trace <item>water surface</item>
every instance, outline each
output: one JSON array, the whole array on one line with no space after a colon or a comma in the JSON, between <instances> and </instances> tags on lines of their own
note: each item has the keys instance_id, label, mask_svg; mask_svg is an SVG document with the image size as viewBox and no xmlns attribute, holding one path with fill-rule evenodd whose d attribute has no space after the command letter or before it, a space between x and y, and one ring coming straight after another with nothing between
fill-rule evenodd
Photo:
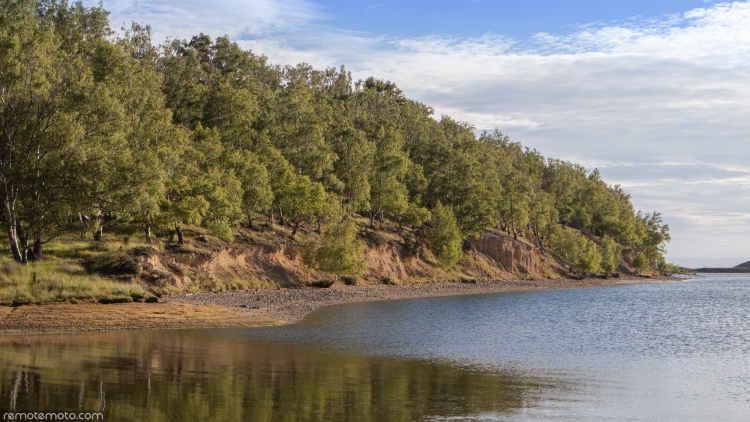
<instances>
[{"instance_id":1,"label":"water surface","mask_svg":"<svg viewBox=\"0 0 750 422\"><path fill-rule=\"evenodd\" d=\"M654 420L750 420L750 276L730 274L703 276L690 281L582 289L403 300L336 306L320 310L300 324L278 327L201 330L156 330L4 338L0 343L0 411L104 411L107 420L201 421L234 420Z\"/></svg>"}]
</instances>

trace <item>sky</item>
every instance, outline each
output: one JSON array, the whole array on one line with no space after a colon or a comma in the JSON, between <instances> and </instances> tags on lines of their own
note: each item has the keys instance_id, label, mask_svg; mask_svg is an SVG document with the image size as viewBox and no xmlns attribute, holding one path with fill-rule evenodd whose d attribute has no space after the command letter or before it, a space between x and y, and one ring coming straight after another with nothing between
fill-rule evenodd
<instances>
[{"instance_id":1,"label":"sky","mask_svg":"<svg viewBox=\"0 0 750 422\"><path fill-rule=\"evenodd\" d=\"M542 0L509 1L503 0L212 0L103 0L115 28L134 22L152 25L156 44L168 36L184 38L203 32L213 37L226 35L257 54L264 54L275 64L309 63L319 68L346 65L356 79L373 76L395 82L408 97L435 107L437 117L443 114L474 125L478 131L499 129L513 139L548 156L577 162L590 169L599 168L607 183L620 184L631 194L636 209L661 212L671 229L672 241L667 247L669 260L685 266L735 265L750 259L750 3L695 0L644 1Z\"/></svg>"}]
</instances>

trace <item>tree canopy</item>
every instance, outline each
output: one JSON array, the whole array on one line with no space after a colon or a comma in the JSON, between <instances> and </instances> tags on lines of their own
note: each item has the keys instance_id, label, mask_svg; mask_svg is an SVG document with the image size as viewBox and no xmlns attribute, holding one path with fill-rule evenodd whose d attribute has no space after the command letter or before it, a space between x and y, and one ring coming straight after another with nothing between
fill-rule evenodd
<instances>
[{"instance_id":1,"label":"tree canopy","mask_svg":"<svg viewBox=\"0 0 750 422\"><path fill-rule=\"evenodd\" d=\"M111 29L105 9L57 0L10 0L0 5L0 192L3 204L2 220L14 259L21 262L41 258L44 243L66 231L89 227L100 239L108 222L126 221L142 225L146 231L161 227L176 231L181 242L185 225L203 225L219 237L232 241L232 229L266 215L266 224L289 224L295 233L303 223L333 224L328 236L344 235L352 245L351 230L341 222L355 214L369 217L372 226L388 218L403 227L428 225L426 232L442 264L450 267L460 258L462 241L495 226L513 236L533 236L543 248L546 240L580 249L573 265L582 271L601 266L611 272L613 248L608 241L602 262L592 255L590 245L569 237L566 227L606 238L637 250L649 264L662 261L670 233L660 214L636 212L626 191L603 181L598 170L589 171L575 163L549 158L512 140L497 130L476 135L474 126L443 116L436 120L432 108L407 98L395 83L372 78L355 82L344 67L318 70L306 64L279 66L223 37L214 40L202 33L188 40L173 39L154 47L148 26L135 25L120 35ZM339 254L332 245L330 256Z\"/></svg>"}]
</instances>

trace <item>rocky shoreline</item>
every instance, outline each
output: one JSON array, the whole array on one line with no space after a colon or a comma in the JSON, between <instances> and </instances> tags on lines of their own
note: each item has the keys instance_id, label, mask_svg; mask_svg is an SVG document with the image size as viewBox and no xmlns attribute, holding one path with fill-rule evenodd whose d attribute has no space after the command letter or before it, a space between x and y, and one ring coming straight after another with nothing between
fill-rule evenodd
<instances>
[{"instance_id":1,"label":"rocky shoreline","mask_svg":"<svg viewBox=\"0 0 750 422\"><path fill-rule=\"evenodd\" d=\"M271 289L231 291L219 293L184 294L165 298L162 302L153 304L132 303L124 304L63 303L14 307L0 307L0 335L97 331L102 330L172 328L215 328L242 327L296 323L322 307L340 304L414 298L445 296L609 286L625 284L680 281L671 277L648 278L630 277L622 278L570 280L513 280L481 281L474 283L446 282L414 283L395 285L378 285L368 284L349 286L337 284L330 288Z\"/></svg>"}]
</instances>

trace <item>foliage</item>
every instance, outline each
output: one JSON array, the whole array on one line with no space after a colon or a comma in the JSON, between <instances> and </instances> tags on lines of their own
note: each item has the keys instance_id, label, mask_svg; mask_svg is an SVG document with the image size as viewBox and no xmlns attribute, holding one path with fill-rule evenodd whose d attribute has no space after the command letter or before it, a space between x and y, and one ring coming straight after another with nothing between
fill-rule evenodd
<instances>
[{"instance_id":1,"label":"foliage","mask_svg":"<svg viewBox=\"0 0 750 422\"><path fill-rule=\"evenodd\" d=\"M329 228L322 238L319 245L315 245L313 251L307 254L307 261L318 269L323 271L341 274L360 274L365 270L366 260L363 258L365 246L363 241L357 239L357 225L352 221L345 221Z\"/></svg>"},{"instance_id":2,"label":"foliage","mask_svg":"<svg viewBox=\"0 0 750 422\"><path fill-rule=\"evenodd\" d=\"M152 45L150 27L134 24L120 36L110 29L106 10L54 0L17 0L0 4L0 136L0 192L3 208L0 218L13 260L24 263L41 259L44 244L71 231L102 238L106 228L119 221L137 223L150 235L152 228L174 231L182 244L184 227L198 224L224 240L232 241L235 229L245 220L252 227L257 214L267 215L271 228L277 221L292 227L292 238L304 224L316 224L319 232L357 214L369 217L371 226L386 219L411 228L432 221L429 240L443 267L453 266L461 257L461 241L496 226L515 237L532 235L542 248L547 235L554 244L572 243L576 259L566 261L581 272L598 268L596 248L568 238L565 230L552 239L557 226L573 228L636 249L652 265L662 260L671 235L659 212L637 213L623 188L605 183L597 170L550 158L511 140L497 129L475 137L474 127L445 116L434 120L432 108L407 98L395 83L372 77L355 82L345 68L317 70L308 65L277 66L224 37L213 39L202 33L188 40L172 39L157 48ZM615 252L608 242L600 264L610 269Z\"/></svg>"},{"instance_id":3,"label":"foliage","mask_svg":"<svg viewBox=\"0 0 750 422\"><path fill-rule=\"evenodd\" d=\"M617 268L619 264L622 253L622 247L616 243L612 237L606 235L602 237L600 246L601 252L601 269L607 274L613 273Z\"/></svg>"},{"instance_id":4,"label":"foliage","mask_svg":"<svg viewBox=\"0 0 750 422\"><path fill-rule=\"evenodd\" d=\"M649 262L647 257L646 256L643 252L637 252L636 255L632 261L632 266L638 270L638 272L642 271L642 270L647 268L649 266Z\"/></svg>"},{"instance_id":5,"label":"foliage","mask_svg":"<svg viewBox=\"0 0 750 422\"><path fill-rule=\"evenodd\" d=\"M409 205L402 215L401 223L402 223L408 226L420 226L426 222L429 222L431 218L431 214L429 210L423 207L421 207L415 204L409 204Z\"/></svg>"},{"instance_id":6,"label":"foliage","mask_svg":"<svg viewBox=\"0 0 750 422\"><path fill-rule=\"evenodd\" d=\"M600 265L602 261L602 256L597 249L596 244L590 240L572 230L561 229L557 228L550 236L549 241L551 250L564 261L569 264L569 270L584 274L596 272L600 269Z\"/></svg>"},{"instance_id":7,"label":"foliage","mask_svg":"<svg viewBox=\"0 0 750 422\"><path fill-rule=\"evenodd\" d=\"M678 274L686 274L689 272L677 265L669 263L664 260L658 260L657 263L657 269L664 275L668 276L672 276Z\"/></svg>"},{"instance_id":8,"label":"foliage","mask_svg":"<svg viewBox=\"0 0 750 422\"><path fill-rule=\"evenodd\" d=\"M430 247L437 255L439 264L444 268L451 268L460 260L463 255L462 248L463 239L458 228L456 218L450 206L443 206L439 201L433 210L433 227L427 237L427 241Z\"/></svg>"}]
</instances>

